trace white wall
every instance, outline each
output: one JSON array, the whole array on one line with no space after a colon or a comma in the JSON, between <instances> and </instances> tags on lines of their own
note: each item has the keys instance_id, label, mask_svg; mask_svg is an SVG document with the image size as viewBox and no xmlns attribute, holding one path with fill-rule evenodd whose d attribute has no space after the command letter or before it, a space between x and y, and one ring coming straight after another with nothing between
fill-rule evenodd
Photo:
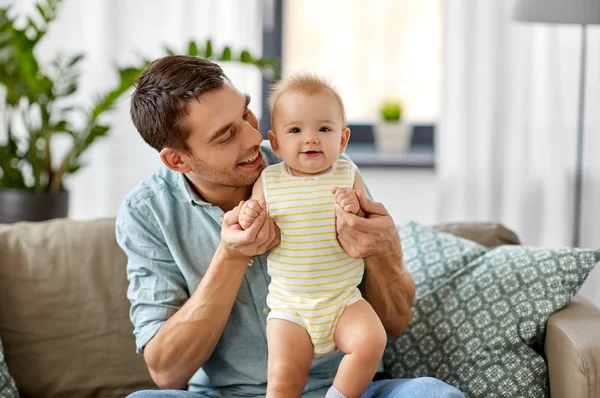
<instances>
[{"instance_id":1,"label":"white wall","mask_svg":"<svg viewBox=\"0 0 600 398\"><path fill-rule=\"evenodd\" d=\"M403 168L361 168L361 174L375 201L382 202L386 207L396 223L406 220L413 220L425 224L432 224L436 222L436 198L437 192L435 171L431 169Z\"/></svg>"}]
</instances>

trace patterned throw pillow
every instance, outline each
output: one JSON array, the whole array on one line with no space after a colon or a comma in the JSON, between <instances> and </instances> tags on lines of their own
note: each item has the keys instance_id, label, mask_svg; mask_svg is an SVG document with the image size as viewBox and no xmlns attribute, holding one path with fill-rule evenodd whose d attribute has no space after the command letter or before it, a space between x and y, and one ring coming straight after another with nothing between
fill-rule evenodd
<instances>
[{"instance_id":1,"label":"patterned throw pillow","mask_svg":"<svg viewBox=\"0 0 600 398\"><path fill-rule=\"evenodd\" d=\"M414 278L417 290L416 294L417 298L429 293L450 279L453 275L467 266L473 260L485 253L488 248L470 240L460 238L454 235L437 231L412 221L407 221L400 225L399 232L401 239L404 264Z\"/></svg>"},{"instance_id":2,"label":"patterned throw pillow","mask_svg":"<svg viewBox=\"0 0 600 398\"><path fill-rule=\"evenodd\" d=\"M436 277L436 284L422 280L417 283L417 291L421 292L413 305L413 317L408 329L398 339L391 339L384 357L386 371L394 377L432 376L445 381L461 389L467 397L545 397L547 393L547 369L543 354L543 343L547 321L550 315L565 306L576 293L593 267L600 259L600 251L577 249L548 249L517 246L502 246L485 252L444 281ZM422 257L433 256L417 241L402 240L405 251L418 251ZM422 266L424 272L437 263Z\"/></svg>"},{"instance_id":3,"label":"patterned throw pillow","mask_svg":"<svg viewBox=\"0 0 600 398\"><path fill-rule=\"evenodd\" d=\"M18 398L19 396L13 379L9 373L6 363L4 361L4 356L3 352L2 343L0 339L0 398Z\"/></svg>"}]
</instances>

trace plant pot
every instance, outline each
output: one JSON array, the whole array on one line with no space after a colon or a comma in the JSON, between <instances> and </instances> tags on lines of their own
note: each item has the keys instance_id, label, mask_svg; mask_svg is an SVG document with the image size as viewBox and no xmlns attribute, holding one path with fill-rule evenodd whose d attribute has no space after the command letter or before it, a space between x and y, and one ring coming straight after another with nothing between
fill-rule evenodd
<instances>
[{"instance_id":1,"label":"plant pot","mask_svg":"<svg viewBox=\"0 0 600 398\"><path fill-rule=\"evenodd\" d=\"M42 221L57 218L63 218L68 216L68 205L69 195L67 191L62 191L57 194L38 193L26 190L14 189L0 189L0 223L11 223L21 221Z\"/></svg>"},{"instance_id":2,"label":"plant pot","mask_svg":"<svg viewBox=\"0 0 600 398\"><path fill-rule=\"evenodd\" d=\"M375 143L379 152L392 153L404 153L410 146L412 138L412 130L411 126L403 122L382 122L373 126L373 130Z\"/></svg>"}]
</instances>

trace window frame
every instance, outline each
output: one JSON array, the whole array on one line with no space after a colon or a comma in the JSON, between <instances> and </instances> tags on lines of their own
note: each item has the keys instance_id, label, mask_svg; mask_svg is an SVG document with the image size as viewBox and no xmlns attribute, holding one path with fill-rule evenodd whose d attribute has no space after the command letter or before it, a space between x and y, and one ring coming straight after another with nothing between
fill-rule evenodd
<instances>
[{"instance_id":1,"label":"window frame","mask_svg":"<svg viewBox=\"0 0 600 398\"><path fill-rule=\"evenodd\" d=\"M437 127L435 123L428 123L412 124L413 132L410 148L407 155L399 154L395 156L381 156L375 148L373 129L373 123L356 124L350 123L348 126L352 133L352 138L348 146L348 152L361 152L361 161L356 164L363 167L416 167L435 168L435 132ZM262 44L264 57L280 60L282 59L282 40L284 27L283 14L284 0L271 0L264 3L265 7L273 7L269 12L270 21L263 21ZM268 97L268 87L274 82L263 76L262 81L260 132L267 139L267 133L271 128L270 112L267 101ZM421 155L426 154L425 160L413 161L414 154ZM264 12L264 18L268 17ZM364 152L362 148L367 148Z\"/></svg>"}]
</instances>

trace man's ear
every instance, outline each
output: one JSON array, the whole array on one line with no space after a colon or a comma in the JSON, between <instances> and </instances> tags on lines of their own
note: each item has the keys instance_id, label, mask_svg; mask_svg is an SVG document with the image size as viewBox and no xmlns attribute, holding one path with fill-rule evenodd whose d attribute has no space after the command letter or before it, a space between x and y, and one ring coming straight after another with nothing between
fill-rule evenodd
<instances>
[{"instance_id":1,"label":"man's ear","mask_svg":"<svg viewBox=\"0 0 600 398\"><path fill-rule=\"evenodd\" d=\"M345 150L349 141L349 140L351 133L349 128L347 127L342 130L341 140L340 143L340 153L343 153Z\"/></svg>"},{"instance_id":2,"label":"man's ear","mask_svg":"<svg viewBox=\"0 0 600 398\"><path fill-rule=\"evenodd\" d=\"M186 174L192 170L191 163L189 159L189 156L185 155L180 151L169 148L163 148L160 152L160 156L161 160L166 166L172 170Z\"/></svg>"},{"instance_id":3,"label":"man's ear","mask_svg":"<svg viewBox=\"0 0 600 398\"><path fill-rule=\"evenodd\" d=\"M269 140L273 151L277 157L281 157L279 151L279 144L275 133L271 130L269 130L268 133L268 138Z\"/></svg>"}]
</instances>

